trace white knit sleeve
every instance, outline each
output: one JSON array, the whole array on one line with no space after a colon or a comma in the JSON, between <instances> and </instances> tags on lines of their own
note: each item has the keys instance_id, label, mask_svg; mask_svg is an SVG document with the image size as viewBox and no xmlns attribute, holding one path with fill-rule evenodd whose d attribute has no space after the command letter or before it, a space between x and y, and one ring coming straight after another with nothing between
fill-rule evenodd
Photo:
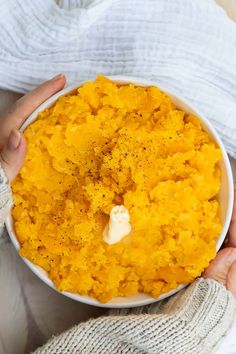
<instances>
[{"instance_id":1,"label":"white knit sleeve","mask_svg":"<svg viewBox=\"0 0 236 354\"><path fill-rule=\"evenodd\" d=\"M7 215L11 208L12 204L12 194L10 185L4 171L0 164L0 230L3 225L7 216Z\"/></svg>"},{"instance_id":2,"label":"white knit sleeve","mask_svg":"<svg viewBox=\"0 0 236 354\"><path fill-rule=\"evenodd\" d=\"M160 309L160 304L134 309L128 313L124 310L113 311L112 315L96 319L83 323L52 339L44 346L38 349L34 354L72 354L76 353L87 354L127 354L178 354L210 354L214 352L216 347L229 330L236 312L236 302L231 293L222 285L213 280L206 280L201 278L174 296Z\"/></svg>"}]
</instances>

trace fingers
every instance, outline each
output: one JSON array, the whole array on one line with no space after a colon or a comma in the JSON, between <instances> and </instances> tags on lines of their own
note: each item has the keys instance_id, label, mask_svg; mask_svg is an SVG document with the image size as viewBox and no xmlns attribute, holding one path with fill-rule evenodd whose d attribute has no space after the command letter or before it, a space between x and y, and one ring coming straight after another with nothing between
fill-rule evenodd
<instances>
[{"instance_id":1,"label":"fingers","mask_svg":"<svg viewBox=\"0 0 236 354\"><path fill-rule=\"evenodd\" d=\"M13 106L1 120L0 139L1 144L0 148L2 148L11 131L14 129L19 129L22 125L28 116L41 104L47 99L54 94L63 88L65 84L66 80L65 76L62 73L50 80L45 82L39 86L34 90L24 96L19 100Z\"/></svg>"},{"instance_id":2,"label":"fingers","mask_svg":"<svg viewBox=\"0 0 236 354\"><path fill-rule=\"evenodd\" d=\"M13 130L10 135L6 144L0 154L0 159L1 165L4 170L7 177L8 177L9 181L12 181L16 176L20 170L23 164L26 154L26 141L24 137L19 131L15 130Z\"/></svg>"},{"instance_id":3,"label":"fingers","mask_svg":"<svg viewBox=\"0 0 236 354\"><path fill-rule=\"evenodd\" d=\"M232 217L228 233L228 239L227 246L232 247L236 247L236 182L234 185L234 204Z\"/></svg>"},{"instance_id":4,"label":"fingers","mask_svg":"<svg viewBox=\"0 0 236 354\"><path fill-rule=\"evenodd\" d=\"M218 281L225 285L227 285L227 279L229 271L233 263L236 262L236 249L234 248L229 247L224 249L223 249L219 252L214 260L212 260L210 264L203 274L204 279L205 278L210 278Z\"/></svg>"},{"instance_id":5,"label":"fingers","mask_svg":"<svg viewBox=\"0 0 236 354\"><path fill-rule=\"evenodd\" d=\"M231 266L229 270L227 281L227 283L226 285L228 290L232 292L235 298L236 298L236 260Z\"/></svg>"},{"instance_id":6,"label":"fingers","mask_svg":"<svg viewBox=\"0 0 236 354\"><path fill-rule=\"evenodd\" d=\"M210 264L203 274L203 277L213 279L222 283L234 296L236 299L236 183L234 186L234 203L233 212L228 234L228 239L226 243L226 247L219 252L216 257Z\"/></svg>"}]
</instances>

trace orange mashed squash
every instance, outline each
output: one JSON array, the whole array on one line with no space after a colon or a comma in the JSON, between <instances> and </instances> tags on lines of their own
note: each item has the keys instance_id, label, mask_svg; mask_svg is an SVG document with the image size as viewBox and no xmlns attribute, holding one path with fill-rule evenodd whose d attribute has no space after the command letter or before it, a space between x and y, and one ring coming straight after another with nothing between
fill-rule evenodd
<instances>
[{"instance_id":1,"label":"orange mashed squash","mask_svg":"<svg viewBox=\"0 0 236 354\"><path fill-rule=\"evenodd\" d=\"M59 98L53 106L40 113L37 120L26 129L25 133L28 143L28 152L24 166L13 184L15 203L13 214L15 228L21 247L20 254L44 269L59 290L91 296L104 303L116 296L126 296L142 292L148 293L154 297L194 280L207 266L216 253L216 241L221 231L218 202L216 196L220 187L220 169L217 164L221 158L221 151L203 129L198 118L177 108L166 94L156 87L140 87L130 84L120 86L99 75L97 81L84 83L82 87L67 95ZM103 241L102 233L109 219L109 214L113 206L124 204L130 213L132 232L117 244L109 245Z\"/></svg>"}]
</instances>

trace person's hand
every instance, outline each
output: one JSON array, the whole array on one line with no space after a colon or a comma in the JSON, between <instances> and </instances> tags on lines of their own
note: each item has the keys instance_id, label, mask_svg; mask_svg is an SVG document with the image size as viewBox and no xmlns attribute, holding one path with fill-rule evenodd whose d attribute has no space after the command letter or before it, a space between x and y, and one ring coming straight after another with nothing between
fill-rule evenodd
<instances>
[{"instance_id":1,"label":"person's hand","mask_svg":"<svg viewBox=\"0 0 236 354\"><path fill-rule=\"evenodd\" d=\"M213 279L218 281L225 285L228 290L232 292L236 299L236 183L235 185L234 208L231 222L226 243L225 244L226 247L219 251L216 257L210 264L203 274L203 277Z\"/></svg>"},{"instance_id":2,"label":"person's hand","mask_svg":"<svg viewBox=\"0 0 236 354\"><path fill-rule=\"evenodd\" d=\"M0 118L0 163L5 172L6 175L11 182L18 173L23 164L26 153L26 142L24 136L19 131L19 130L24 122L33 111L48 98L63 88L66 80L64 75L60 74L50 80L45 82L31 92L27 94L17 101L12 107L4 116Z\"/></svg>"}]
</instances>

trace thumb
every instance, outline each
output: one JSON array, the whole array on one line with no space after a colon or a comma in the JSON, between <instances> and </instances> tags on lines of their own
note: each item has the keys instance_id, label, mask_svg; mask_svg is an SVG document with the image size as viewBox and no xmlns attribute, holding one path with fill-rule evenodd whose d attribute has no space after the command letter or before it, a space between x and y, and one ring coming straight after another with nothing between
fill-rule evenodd
<instances>
[{"instance_id":1,"label":"thumb","mask_svg":"<svg viewBox=\"0 0 236 354\"><path fill-rule=\"evenodd\" d=\"M0 154L0 160L3 170L4 168L5 173L9 180L10 181L12 181L16 176L20 170L23 164L26 154L26 141L23 135L17 130L12 130L10 134L7 142Z\"/></svg>"},{"instance_id":2,"label":"thumb","mask_svg":"<svg viewBox=\"0 0 236 354\"><path fill-rule=\"evenodd\" d=\"M232 292L235 297L236 297L236 248L228 247L219 251L219 252L214 260L212 260L210 264L203 274L204 279L205 278L210 278L220 282L224 285L225 285L228 290Z\"/></svg>"}]
</instances>

